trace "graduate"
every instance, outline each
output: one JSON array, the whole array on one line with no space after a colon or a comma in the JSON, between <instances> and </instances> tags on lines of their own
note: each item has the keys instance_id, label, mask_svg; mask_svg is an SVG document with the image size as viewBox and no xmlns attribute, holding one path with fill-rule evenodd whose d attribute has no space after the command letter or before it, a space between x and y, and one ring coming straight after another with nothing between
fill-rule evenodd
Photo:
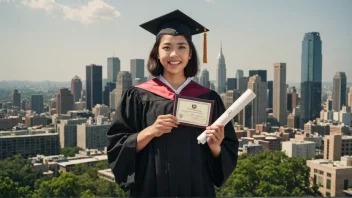
<instances>
[{"instance_id":1,"label":"graduate","mask_svg":"<svg viewBox=\"0 0 352 198\"><path fill-rule=\"evenodd\" d=\"M198 72L198 56L191 36L201 33L207 33L207 29L177 9L172 12L152 20L140 26L156 36L156 41L150 53L147 65L149 71L155 78L139 85L132 87L125 91L120 103L116 109L114 120L107 134L108 142L108 161L117 182L121 188L129 192L130 197L179 197L183 196L192 197L216 196L214 186L221 186L234 170L237 164L238 152L238 141L231 121L227 125L207 126L206 131L208 139L206 144L198 144L197 138L205 129L180 124L176 117L172 115L175 98L175 94L189 97L215 101L210 125L226 110L220 97L215 91L202 86L191 80Z\"/></svg>"}]
</instances>

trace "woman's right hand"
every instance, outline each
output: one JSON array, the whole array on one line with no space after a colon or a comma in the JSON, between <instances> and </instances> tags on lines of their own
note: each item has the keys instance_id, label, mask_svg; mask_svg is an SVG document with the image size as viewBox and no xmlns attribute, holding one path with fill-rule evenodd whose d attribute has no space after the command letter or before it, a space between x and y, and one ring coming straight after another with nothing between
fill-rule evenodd
<instances>
[{"instance_id":1,"label":"woman's right hand","mask_svg":"<svg viewBox=\"0 0 352 198\"><path fill-rule=\"evenodd\" d=\"M150 126L149 130L153 137L159 137L165 133L170 133L173 127L177 128L180 123L178 122L176 117L170 114L166 114L168 115L159 115L153 125Z\"/></svg>"}]
</instances>

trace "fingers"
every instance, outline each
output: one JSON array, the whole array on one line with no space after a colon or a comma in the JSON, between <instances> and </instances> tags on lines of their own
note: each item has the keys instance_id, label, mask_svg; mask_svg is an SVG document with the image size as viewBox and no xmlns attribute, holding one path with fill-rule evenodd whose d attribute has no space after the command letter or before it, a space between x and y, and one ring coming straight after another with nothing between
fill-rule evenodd
<instances>
[{"instance_id":1,"label":"fingers","mask_svg":"<svg viewBox=\"0 0 352 198\"><path fill-rule=\"evenodd\" d=\"M222 142L222 141L224 138L224 125L216 125L214 126L208 126L206 129L206 136L212 139L213 141L218 142Z\"/></svg>"}]
</instances>

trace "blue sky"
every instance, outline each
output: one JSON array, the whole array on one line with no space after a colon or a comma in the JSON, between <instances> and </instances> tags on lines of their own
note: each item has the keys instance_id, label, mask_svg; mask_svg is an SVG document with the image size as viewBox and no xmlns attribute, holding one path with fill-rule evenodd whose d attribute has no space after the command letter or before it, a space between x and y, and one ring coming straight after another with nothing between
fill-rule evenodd
<instances>
[{"instance_id":1,"label":"blue sky","mask_svg":"<svg viewBox=\"0 0 352 198\"><path fill-rule=\"evenodd\" d=\"M268 69L268 79L273 79L273 64L277 62L287 62L287 82L300 82L301 58L301 43L305 32L320 32L322 41L323 55L323 81L331 81L335 72L340 71L346 72L347 80L352 81L352 0L346 0L243 0L145 0L141 1L133 0L6 0L0 0L0 66L0 80L26 80L39 81L43 80L68 81L76 74L85 80L85 66L93 63L103 66L103 78L107 77L107 58L114 55L121 59L122 70L129 70L130 59L137 58L146 59L155 40L154 36L140 28L139 24L174 10L179 9L211 30L208 34L208 63L200 66L209 70L211 79L215 79L217 57L222 43L227 69L227 77L234 77L237 69L243 69L246 76L249 69ZM202 36L195 36L193 40L198 50L198 55L202 57Z\"/></svg>"}]
</instances>

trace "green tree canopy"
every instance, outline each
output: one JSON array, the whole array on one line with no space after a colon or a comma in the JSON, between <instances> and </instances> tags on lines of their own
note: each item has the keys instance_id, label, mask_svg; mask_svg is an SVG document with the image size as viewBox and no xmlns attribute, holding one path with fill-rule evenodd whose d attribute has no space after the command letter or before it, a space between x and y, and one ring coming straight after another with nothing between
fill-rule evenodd
<instances>
[{"instance_id":1,"label":"green tree canopy","mask_svg":"<svg viewBox=\"0 0 352 198\"><path fill-rule=\"evenodd\" d=\"M266 152L258 153L256 155L244 154L240 156L237 167L235 171L221 188L217 189L217 196L226 197L256 197L279 196L321 196L317 186L310 187L310 169L306 164L306 159L286 156L283 152L271 151Z\"/></svg>"},{"instance_id":2,"label":"green tree canopy","mask_svg":"<svg viewBox=\"0 0 352 198\"><path fill-rule=\"evenodd\" d=\"M76 153L78 153L81 148L77 147L64 147L66 148L61 148L60 153L61 154L65 156L66 157L74 157Z\"/></svg>"}]
</instances>

